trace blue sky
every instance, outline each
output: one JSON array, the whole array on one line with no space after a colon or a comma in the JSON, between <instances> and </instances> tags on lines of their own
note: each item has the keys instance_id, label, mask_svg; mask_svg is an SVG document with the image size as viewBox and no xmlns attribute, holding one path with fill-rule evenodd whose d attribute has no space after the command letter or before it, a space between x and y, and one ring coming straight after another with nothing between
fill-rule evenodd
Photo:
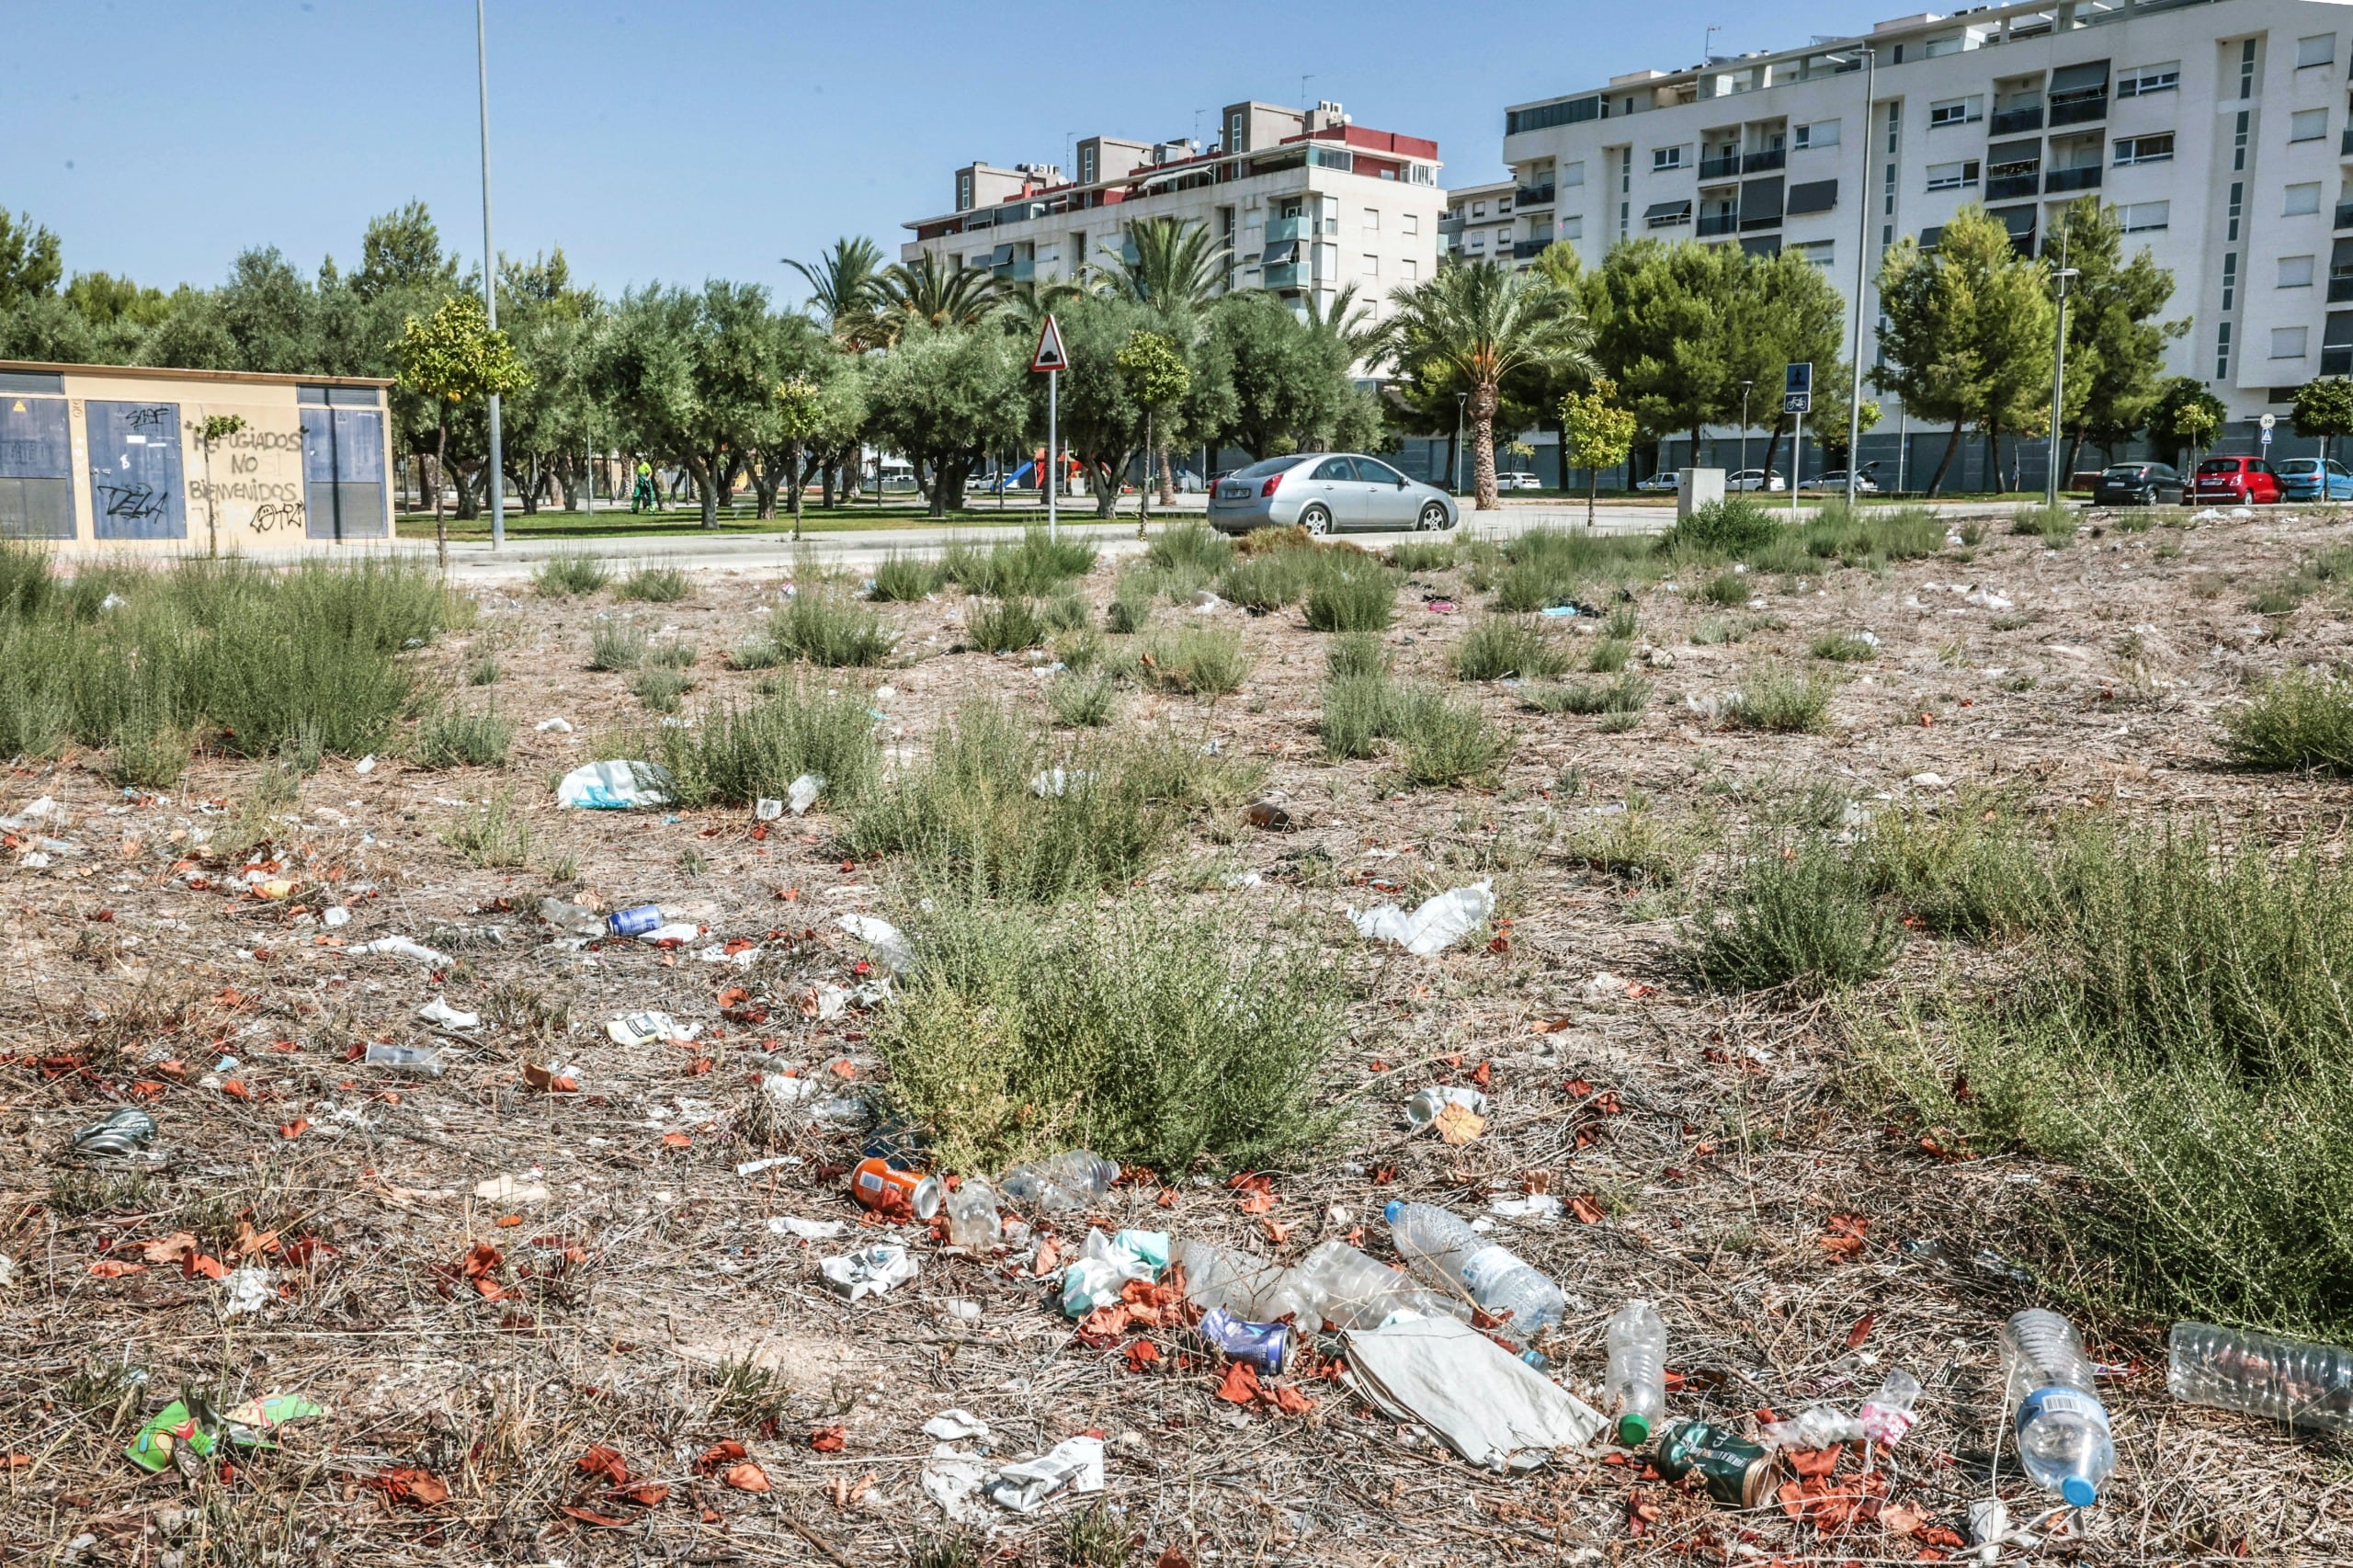
<instances>
[{"instance_id":1,"label":"blue sky","mask_svg":"<svg viewBox=\"0 0 2353 1568\"><path fill-rule=\"evenodd\" d=\"M1339 99L1360 123L1438 139L1449 185L1498 176L1502 105L1595 85L1611 73L1696 62L1711 22L1718 52L1795 45L1807 34L1859 28L1903 7L1831 0L1795 21L1716 0L1654 0L1640 6L1500 0L1460 6L1357 3L982 6L490 0L493 180L498 246L511 256L563 245L579 274L605 288L719 276L762 282L797 297L779 257L811 257L840 233L867 233L894 256L903 221L951 208L950 171L964 162L1063 161L1068 133L1167 137L1211 133L1219 106L1248 97L1296 104L1302 96ZM219 281L240 249L273 243L306 271L329 254L348 267L368 217L419 197L469 257L481 249L472 0L0 0L0 201L58 233L69 271L104 269L161 286Z\"/></svg>"}]
</instances>

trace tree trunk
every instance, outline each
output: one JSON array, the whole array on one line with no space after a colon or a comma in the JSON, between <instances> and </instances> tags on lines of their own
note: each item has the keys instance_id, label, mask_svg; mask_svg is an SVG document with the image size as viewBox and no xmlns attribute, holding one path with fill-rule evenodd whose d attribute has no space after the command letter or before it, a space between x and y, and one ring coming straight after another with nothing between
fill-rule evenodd
<instances>
[{"instance_id":1,"label":"tree trunk","mask_svg":"<svg viewBox=\"0 0 2353 1568\"><path fill-rule=\"evenodd\" d=\"M1165 453L1157 448L1153 438L1153 416L1147 411L1143 453L1145 471L1139 487L1139 516L1137 536L1139 540L1145 538L1154 477L1151 471L1155 465L1155 459L1165 460ZM1168 483L1164 466L1159 482L1165 486ZM1164 500L1164 506L1174 505L1172 498Z\"/></svg>"},{"instance_id":2,"label":"tree trunk","mask_svg":"<svg viewBox=\"0 0 2353 1568\"><path fill-rule=\"evenodd\" d=\"M1097 518L1108 520L1116 517L1116 504L1120 478L1124 473L1130 454L1123 451L1115 455L1108 454L1081 455L1080 460L1087 473L1094 495Z\"/></svg>"},{"instance_id":3,"label":"tree trunk","mask_svg":"<svg viewBox=\"0 0 2353 1568\"><path fill-rule=\"evenodd\" d=\"M1768 445L1764 457L1762 471L1768 480L1772 472L1782 429L1780 421L1777 416L1769 426Z\"/></svg>"},{"instance_id":4,"label":"tree trunk","mask_svg":"<svg viewBox=\"0 0 2353 1568\"><path fill-rule=\"evenodd\" d=\"M447 426L445 417L439 424L434 464L434 511L435 515L438 568L446 573L448 565L448 536L443 506L443 467L446 456Z\"/></svg>"},{"instance_id":5,"label":"tree trunk","mask_svg":"<svg viewBox=\"0 0 2353 1568\"><path fill-rule=\"evenodd\" d=\"M1158 502L1165 511L1173 509L1175 503L1176 483L1172 463L1172 449L1165 441L1158 447Z\"/></svg>"},{"instance_id":6,"label":"tree trunk","mask_svg":"<svg viewBox=\"0 0 2353 1568\"><path fill-rule=\"evenodd\" d=\"M792 523L792 537L797 543L801 538L802 507L805 481L804 470L805 448L800 442L788 448L784 480L790 488L789 504ZM773 494L769 503L773 517Z\"/></svg>"},{"instance_id":7,"label":"tree trunk","mask_svg":"<svg viewBox=\"0 0 2353 1568\"><path fill-rule=\"evenodd\" d=\"M1499 399L1496 386L1489 382L1475 387L1469 406L1474 449L1475 509L1488 512L1497 509L1497 485L1492 427Z\"/></svg>"},{"instance_id":8,"label":"tree trunk","mask_svg":"<svg viewBox=\"0 0 2353 1568\"><path fill-rule=\"evenodd\" d=\"M1953 421L1947 446L1927 490L1927 497L1933 498L1938 494L1949 465L1957 452L1962 431L1961 422L1957 418Z\"/></svg>"},{"instance_id":9,"label":"tree trunk","mask_svg":"<svg viewBox=\"0 0 2353 1568\"><path fill-rule=\"evenodd\" d=\"M1598 469L1588 470L1589 477L1587 526L1589 533L1595 526L1598 483ZM1565 483L1566 474L1564 471L1563 477Z\"/></svg>"},{"instance_id":10,"label":"tree trunk","mask_svg":"<svg viewBox=\"0 0 2353 1568\"><path fill-rule=\"evenodd\" d=\"M712 471L712 465L698 452L682 460L682 465L696 485L700 504L702 528L713 530L717 528L717 497L716 476Z\"/></svg>"},{"instance_id":11,"label":"tree trunk","mask_svg":"<svg viewBox=\"0 0 2353 1568\"><path fill-rule=\"evenodd\" d=\"M2068 489L2080 456L2081 449L2086 438L2086 432L2080 426L2072 433L2066 450L2066 461L2060 476L2060 489Z\"/></svg>"},{"instance_id":12,"label":"tree trunk","mask_svg":"<svg viewBox=\"0 0 2353 1568\"><path fill-rule=\"evenodd\" d=\"M915 454L909 454L913 470L919 491L924 494L928 503L927 515L931 519L944 519L946 515L946 487L941 480L945 466L944 460L931 461ZM926 485L926 475L927 468L931 474ZM878 503L881 494L878 483Z\"/></svg>"},{"instance_id":13,"label":"tree trunk","mask_svg":"<svg viewBox=\"0 0 2353 1568\"><path fill-rule=\"evenodd\" d=\"M455 466L454 474L458 494L458 503L455 516L460 520L471 520L480 516L481 507L476 496L473 478L487 465L476 464L471 472L463 463Z\"/></svg>"}]
</instances>

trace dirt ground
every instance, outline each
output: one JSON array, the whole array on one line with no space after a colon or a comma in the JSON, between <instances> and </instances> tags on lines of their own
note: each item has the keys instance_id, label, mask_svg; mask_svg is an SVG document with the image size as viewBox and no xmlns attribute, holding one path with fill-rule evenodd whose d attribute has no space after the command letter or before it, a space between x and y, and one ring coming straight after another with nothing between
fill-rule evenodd
<instances>
[{"instance_id":1,"label":"dirt ground","mask_svg":"<svg viewBox=\"0 0 2353 1568\"><path fill-rule=\"evenodd\" d=\"M8 839L0 1181L0 1560L86 1563L902 1562L945 1521L920 1486L928 1418L958 1407L986 1422L994 1460L1028 1457L1090 1429L1107 1437L1108 1491L1142 1563L1904 1562L1955 1551L1994 1458L2000 1320L2039 1296L2015 1271L2027 1212L2068 1178L2014 1158L1940 1159L1881 1116L1824 1009L1722 998L1693 988L1676 964L1678 923L1705 914L1704 880L1649 888L1572 862L1563 836L1620 804L1721 836L1779 795L1824 790L1871 810L1987 786L2129 814L2341 832L2345 784L2227 770L2212 717L2252 674L2345 653L2348 604L2325 593L2272 619L2246 601L2345 530L2334 519L2279 514L2125 533L2096 518L2063 550L2001 531L1931 561L1758 583L1747 610L1690 605L1698 576L1643 592L1637 660L1657 694L1638 730L1523 710L1506 685L1470 687L1519 738L1498 790L1401 790L1384 762L1327 763L1314 737L1324 644L1293 610L1256 619L1225 608L1256 661L1244 690L1215 704L1129 690L1120 722L1197 734L1266 763L1294 831L1207 819L1156 877L1324 922L1363 982L1335 1088L1363 1099L1356 1131L1304 1168L1274 1172L1271 1210L1206 1177L1118 1187L1096 1220L1254 1245L1289 1259L1337 1234L1390 1257L1380 1205L1399 1196L1475 1214L1534 1184L1576 1202L1553 1221L1495 1219L1495 1233L1570 1293L1564 1381L1593 1397L1605 1319L1628 1296L1654 1299L1670 1330L1671 1412L1740 1423L1821 1400L1852 1405L1894 1364L1922 1379L1921 1424L1865 1487L1852 1453L1803 1510L1717 1506L1604 1448L1512 1477L1476 1471L1324 1376L1286 1376L1301 1400L1222 1401L1220 1370L1181 1327L1086 1344L1048 1301L1029 1248L985 1261L867 1220L846 1191L862 1132L835 1120L747 1141L759 1072L799 1071L850 1096L878 1075L858 1013L806 1018L798 999L867 957L835 917L877 907L890 868L845 862L824 810L757 832L750 812L558 812L550 786L637 707L623 676L584 668L593 617L621 614L699 647L698 703L758 681L721 663L779 601L777 577L710 574L668 607L483 592L477 623L416 655L448 682L491 652L505 676L482 691L519 724L507 767L438 772L333 758L303 785L260 860L209 858L257 768L203 757L173 795L128 797L76 759L9 772L0 807L54 806ZM2353 1561L2353 1471L2344 1449L2167 1399L2161 1324L2100 1325L2120 1460L2109 1496L2031 1555L2119 1562ZM887 739L915 744L975 694L1043 708L1038 658L949 653L960 598L887 608L911 664L828 677L871 693ZM299 1394L325 1408L228 1470L145 1474L122 1455L137 1426L182 1390ZM1736 733L1691 706L1830 631L1876 635L1878 658L1845 667L1825 734ZM1425 960L1360 943L1341 912L1485 877L1497 884L1497 937ZM708 933L682 948L566 944L535 916L552 891L662 909ZM1390 642L1403 671L1439 676L1478 600L1451 571L1409 583ZM535 869L477 869L441 840L462 811L506 790L529 820ZM1397 1108L1424 1083L1480 1081L1494 1101L1484 1135L1459 1148L1406 1133ZM894 1233L912 1245L918 1277L852 1306L824 1288L819 1257ZM989 1561L1059 1563L1080 1498L994 1516ZM154 1161L77 1162L67 1139L124 1102L155 1117ZM484 1020L445 1032L442 1075L397 1074L351 1060L367 1041L430 1044L435 997ZM701 1028L692 1044L613 1044L606 1021L650 1008ZM1870 1007L1963 959L1917 937ZM258 1311L237 1313L220 1269L266 1270ZM770 1217L847 1221L842 1242L801 1242ZM450 965L358 949L388 935L430 943ZM1702 619L1751 622L1744 642L1694 644ZM2008 1461L1998 1484L2021 1517L2040 1508Z\"/></svg>"}]
</instances>

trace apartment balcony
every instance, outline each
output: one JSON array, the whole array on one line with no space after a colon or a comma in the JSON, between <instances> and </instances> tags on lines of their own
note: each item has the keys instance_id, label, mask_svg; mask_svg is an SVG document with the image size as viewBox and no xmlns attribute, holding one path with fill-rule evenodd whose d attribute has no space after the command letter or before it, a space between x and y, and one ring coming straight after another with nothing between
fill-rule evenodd
<instances>
[{"instance_id":1,"label":"apartment balcony","mask_svg":"<svg viewBox=\"0 0 2353 1568\"><path fill-rule=\"evenodd\" d=\"M1297 289L1304 286L1306 269L1302 264L1294 262L1264 267L1262 277L1264 287L1270 289Z\"/></svg>"},{"instance_id":2,"label":"apartment balcony","mask_svg":"<svg viewBox=\"0 0 2353 1568\"><path fill-rule=\"evenodd\" d=\"M2040 171L2030 171L2027 173L1988 177L1984 182L1984 194L1987 202L2038 195L2040 186Z\"/></svg>"},{"instance_id":3,"label":"apartment balcony","mask_svg":"<svg viewBox=\"0 0 2353 1568\"><path fill-rule=\"evenodd\" d=\"M1712 158L1702 158L1698 166L1698 177L1703 182L1738 178L1741 172L1742 158L1736 153Z\"/></svg>"},{"instance_id":4,"label":"apartment balcony","mask_svg":"<svg viewBox=\"0 0 2353 1568\"><path fill-rule=\"evenodd\" d=\"M1783 219L1779 212L1742 218L1739 224L1740 233L1748 233L1768 229L1777 229L1782 226Z\"/></svg>"},{"instance_id":5,"label":"apartment balcony","mask_svg":"<svg viewBox=\"0 0 2353 1568\"><path fill-rule=\"evenodd\" d=\"M1785 149L1771 149L1745 153L1742 159L1742 173L1755 174L1781 169L1786 166L1787 157Z\"/></svg>"},{"instance_id":6,"label":"apartment balcony","mask_svg":"<svg viewBox=\"0 0 2353 1568\"><path fill-rule=\"evenodd\" d=\"M1521 240L1513 244L1511 254L1515 260L1528 260L1538 256L1547 248L1550 242L1543 240Z\"/></svg>"},{"instance_id":7,"label":"apartment balcony","mask_svg":"<svg viewBox=\"0 0 2353 1568\"><path fill-rule=\"evenodd\" d=\"M1268 218L1265 225L1265 242L1295 241L1309 237L1307 230L1309 220L1302 216Z\"/></svg>"},{"instance_id":8,"label":"apartment balcony","mask_svg":"<svg viewBox=\"0 0 2353 1568\"><path fill-rule=\"evenodd\" d=\"M2353 230L2353 201L2341 201L2335 206L2333 228L2337 231Z\"/></svg>"},{"instance_id":9,"label":"apartment balcony","mask_svg":"<svg viewBox=\"0 0 2353 1568\"><path fill-rule=\"evenodd\" d=\"M2323 346L2320 357L2320 374L2324 376L2342 376L2353 374L2353 345Z\"/></svg>"},{"instance_id":10,"label":"apartment balcony","mask_svg":"<svg viewBox=\"0 0 2353 1568\"><path fill-rule=\"evenodd\" d=\"M992 264L988 271L999 281L1015 282L1027 282L1034 279L1035 272L1034 257L1021 256L1005 262Z\"/></svg>"},{"instance_id":11,"label":"apartment balcony","mask_svg":"<svg viewBox=\"0 0 2353 1568\"><path fill-rule=\"evenodd\" d=\"M1739 230L1739 221L1736 212L1703 213L1697 221L1697 235L1702 237L1733 234Z\"/></svg>"},{"instance_id":12,"label":"apartment balcony","mask_svg":"<svg viewBox=\"0 0 2353 1568\"><path fill-rule=\"evenodd\" d=\"M2099 165L2081 167L2052 170L2046 175L2043 187L2046 195L2100 188L2103 172Z\"/></svg>"},{"instance_id":13,"label":"apartment balcony","mask_svg":"<svg viewBox=\"0 0 2353 1568\"><path fill-rule=\"evenodd\" d=\"M2082 97L2062 99L2054 97L2049 104L2049 123L2052 127L2095 122L2104 119L2108 110L2108 95L2104 88L2098 92Z\"/></svg>"},{"instance_id":14,"label":"apartment balcony","mask_svg":"<svg viewBox=\"0 0 2353 1568\"><path fill-rule=\"evenodd\" d=\"M1516 208L1522 210L1532 207L1549 207L1553 204L1555 197L1555 187L1549 183L1540 187L1521 187L1515 189L1514 199Z\"/></svg>"},{"instance_id":15,"label":"apartment balcony","mask_svg":"<svg viewBox=\"0 0 2353 1568\"><path fill-rule=\"evenodd\" d=\"M2331 304L2353 301L2353 271L2333 272L2328 278L2326 289L2326 301Z\"/></svg>"},{"instance_id":16,"label":"apartment balcony","mask_svg":"<svg viewBox=\"0 0 2353 1568\"><path fill-rule=\"evenodd\" d=\"M2340 145L2340 156L2347 158L2353 158L2353 126L2348 126L2341 135Z\"/></svg>"},{"instance_id":17,"label":"apartment balcony","mask_svg":"<svg viewBox=\"0 0 2353 1568\"><path fill-rule=\"evenodd\" d=\"M2043 106L2038 103L2030 106L1995 112L1991 116L1989 123L1990 135L2001 136L2041 129L2043 122Z\"/></svg>"}]
</instances>

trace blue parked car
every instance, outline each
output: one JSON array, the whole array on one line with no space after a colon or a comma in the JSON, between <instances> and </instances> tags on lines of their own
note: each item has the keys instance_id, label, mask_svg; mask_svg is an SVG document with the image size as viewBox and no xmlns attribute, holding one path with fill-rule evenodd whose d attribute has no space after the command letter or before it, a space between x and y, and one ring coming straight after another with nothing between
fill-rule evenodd
<instances>
[{"instance_id":1,"label":"blue parked car","mask_svg":"<svg viewBox=\"0 0 2353 1568\"><path fill-rule=\"evenodd\" d=\"M2274 465L2286 500L2295 502L2353 500L2353 472L2334 460L2297 459L2283 460Z\"/></svg>"}]
</instances>

